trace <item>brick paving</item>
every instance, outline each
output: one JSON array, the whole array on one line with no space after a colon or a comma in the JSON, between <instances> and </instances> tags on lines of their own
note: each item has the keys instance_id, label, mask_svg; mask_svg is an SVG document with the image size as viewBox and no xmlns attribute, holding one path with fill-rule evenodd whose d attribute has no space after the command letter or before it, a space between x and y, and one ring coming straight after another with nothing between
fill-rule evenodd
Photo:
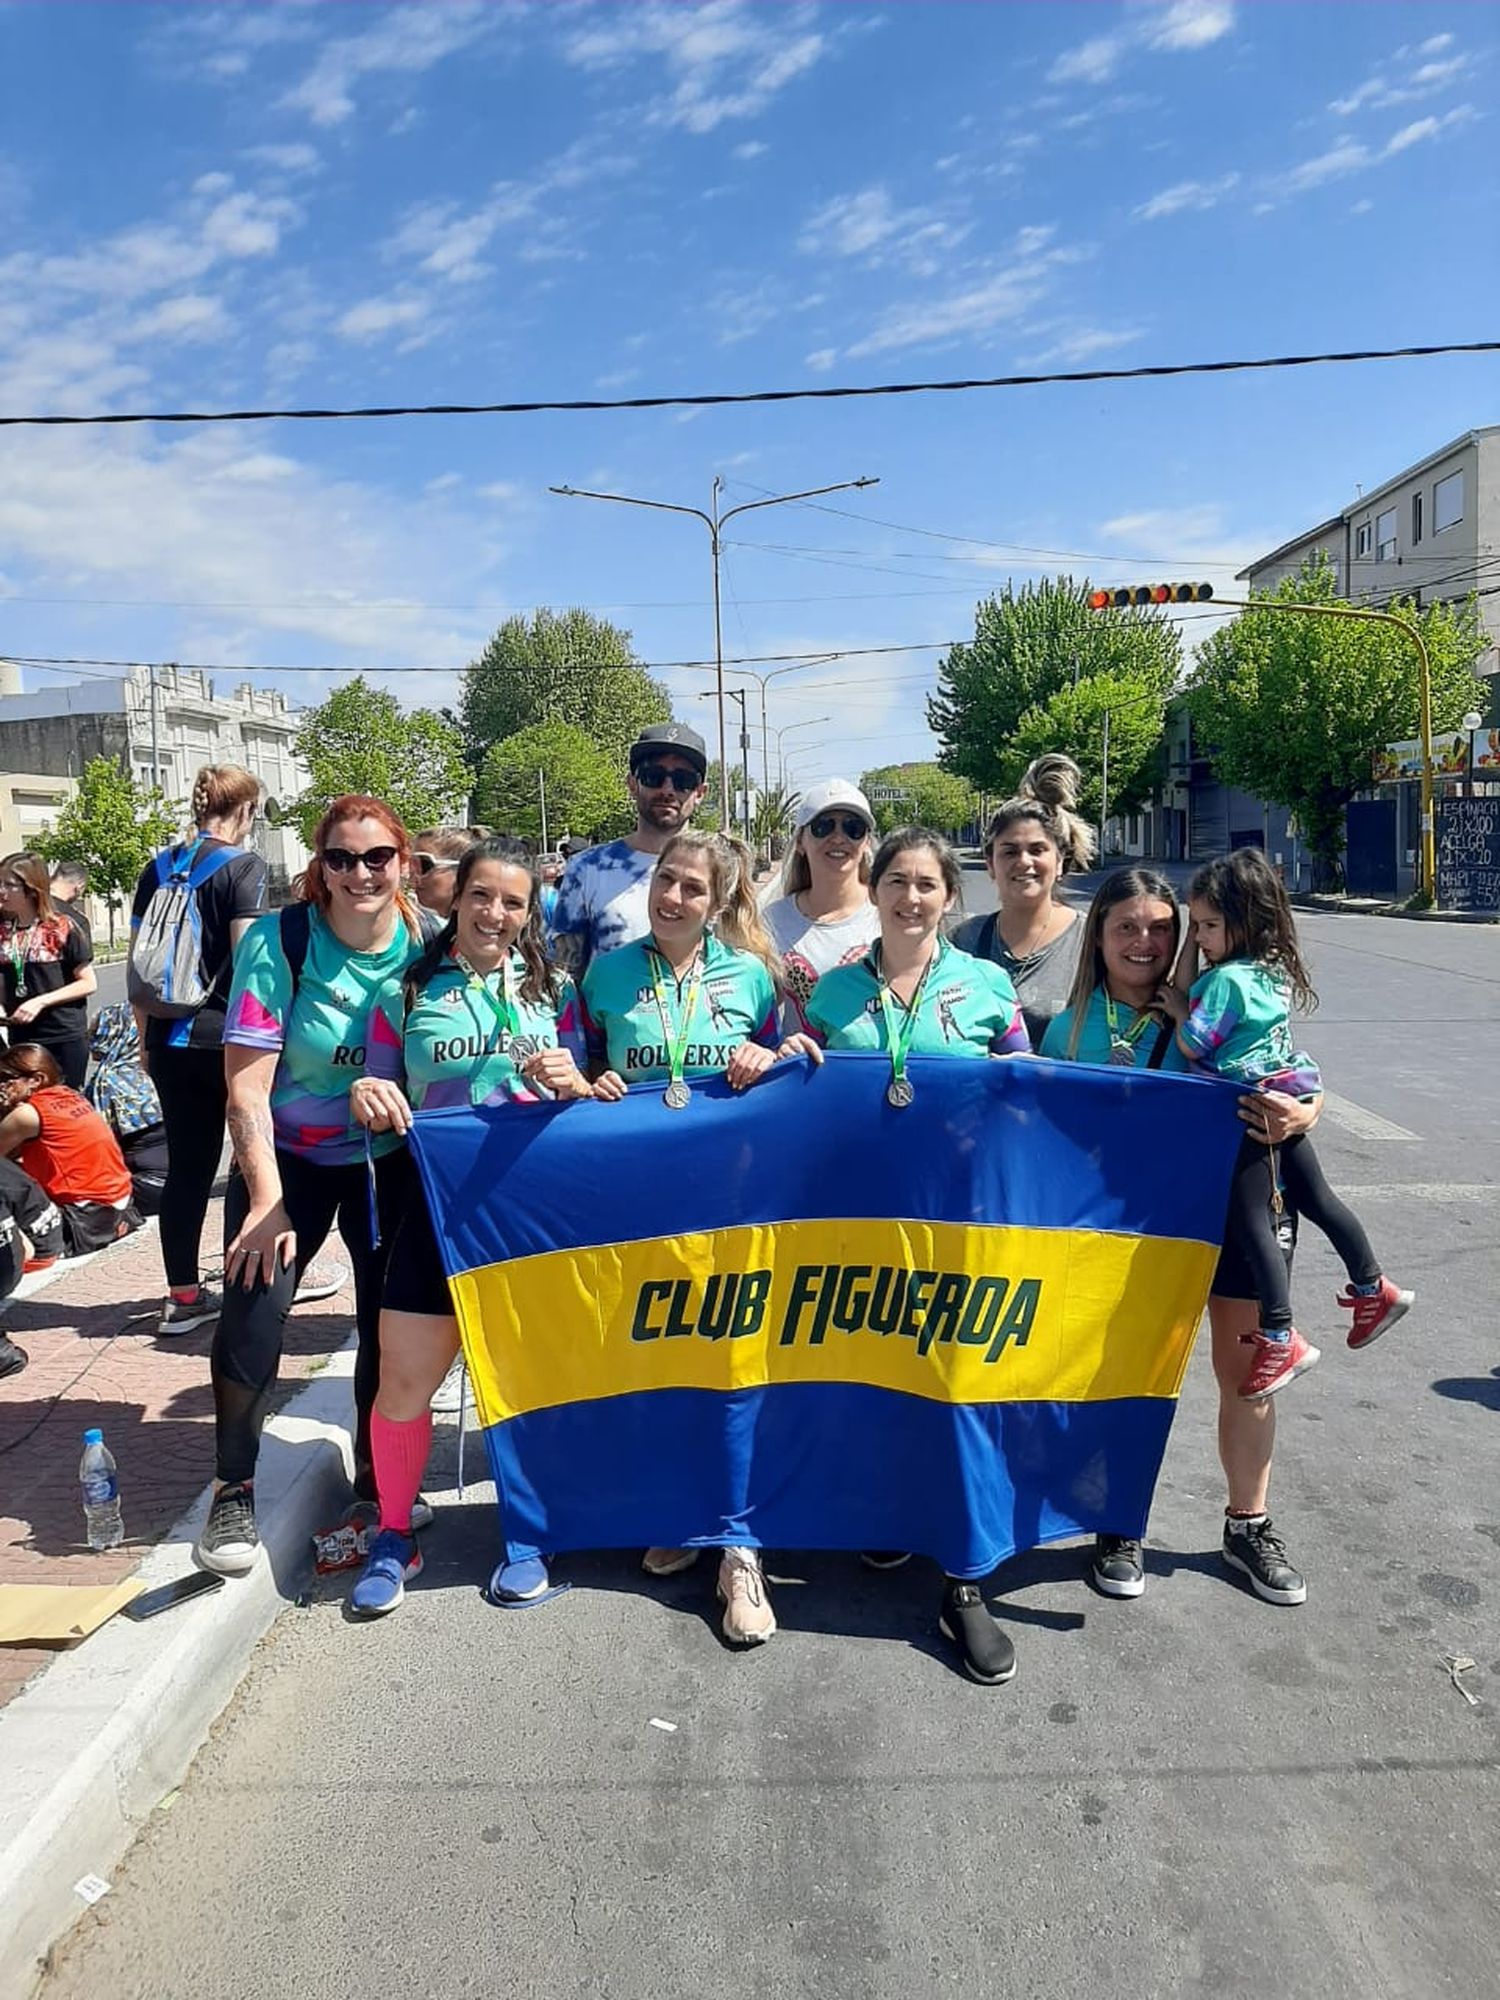
<instances>
[{"instance_id":1,"label":"brick paving","mask_svg":"<svg viewBox=\"0 0 1500 2000\"><path fill-rule=\"evenodd\" d=\"M0 1304L0 1327L30 1354L30 1367L0 1383L0 1583L108 1584L127 1576L182 1515L213 1476L212 1405L208 1360L213 1324L172 1340L157 1338L155 1324L164 1287L156 1229L152 1226L93 1258L58 1267L61 1274L43 1290ZM118 1465L126 1543L115 1551L93 1552L86 1547L78 1481L83 1429L99 1426ZM352 1290L299 1308L289 1320L280 1402L346 1340L352 1324ZM53 1656L50 1649L0 1646L0 1706L9 1701ZM221 1239L220 1204L215 1201L204 1232L205 1253ZM335 1237L321 1255L332 1260L340 1249Z\"/></svg>"}]
</instances>

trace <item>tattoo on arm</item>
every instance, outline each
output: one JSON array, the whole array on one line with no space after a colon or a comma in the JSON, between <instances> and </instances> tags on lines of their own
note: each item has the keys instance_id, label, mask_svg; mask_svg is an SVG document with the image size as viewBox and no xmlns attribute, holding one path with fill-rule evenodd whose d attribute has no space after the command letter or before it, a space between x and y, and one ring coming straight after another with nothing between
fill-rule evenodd
<instances>
[{"instance_id":1,"label":"tattoo on arm","mask_svg":"<svg viewBox=\"0 0 1500 2000\"><path fill-rule=\"evenodd\" d=\"M242 1105L231 1103L227 1112L227 1123L236 1160L254 1194L258 1180L268 1167L274 1172L274 1130L269 1104Z\"/></svg>"}]
</instances>

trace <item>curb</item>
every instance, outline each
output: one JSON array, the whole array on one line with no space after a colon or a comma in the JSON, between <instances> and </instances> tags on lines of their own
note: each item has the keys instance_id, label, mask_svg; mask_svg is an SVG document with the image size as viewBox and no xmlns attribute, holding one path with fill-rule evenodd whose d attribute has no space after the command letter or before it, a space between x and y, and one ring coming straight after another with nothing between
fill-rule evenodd
<instances>
[{"instance_id":1,"label":"curb","mask_svg":"<svg viewBox=\"0 0 1500 2000\"><path fill-rule=\"evenodd\" d=\"M310 1537L348 1498L351 1388L355 1342L352 1334L344 1349L267 1424L257 1475L257 1519L266 1555L246 1578L228 1580L223 1591L139 1626L118 1616L72 1651L65 1651L0 1713L0 1764L7 1776L0 1816L0 2000L31 2000L51 1949L84 1911L73 1885L86 1875L109 1876L159 1802L177 1785L238 1687L253 1650L310 1574ZM135 1572L150 1586L185 1573L209 1504L207 1490Z\"/></svg>"},{"instance_id":2,"label":"curb","mask_svg":"<svg viewBox=\"0 0 1500 2000\"><path fill-rule=\"evenodd\" d=\"M1295 907L1327 914L1350 916L1375 916L1414 921L1474 925L1500 925L1500 916L1489 912L1439 910L1428 908L1410 908L1401 902L1388 902L1371 899L1354 899L1313 892L1292 895L1289 899Z\"/></svg>"}]
</instances>

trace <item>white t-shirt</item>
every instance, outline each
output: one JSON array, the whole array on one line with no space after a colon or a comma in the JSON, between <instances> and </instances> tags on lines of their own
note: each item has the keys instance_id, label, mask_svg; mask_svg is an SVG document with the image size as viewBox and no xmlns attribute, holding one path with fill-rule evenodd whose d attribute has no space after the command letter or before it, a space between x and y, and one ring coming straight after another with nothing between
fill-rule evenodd
<instances>
[{"instance_id":1,"label":"white t-shirt","mask_svg":"<svg viewBox=\"0 0 1500 2000\"><path fill-rule=\"evenodd\" d=\"M785 974L785 993L782 1010L783 1033L806 1031L805 1005L818 979L826 972L861 959L879 934L879 917L873 903L868 902L850 915L831 921L813 920L804 914L793 897L782 897L768 905L762 914L781 957Z\"/></svg>"},{"instance_id":2,"label":"white t-shirt","mask_svg":"<svg viewBox=\"0 0 1500 2000\"><path fill-rule=\"evenodd\" d=\"M650 880L659 857L656 853L639 850L624 838L586 850L570 860L558 886L557 900L550 927L551 939L557 957L579 982L591 959L648 935L650 928L648 904Z\"/></svg>"}]
</instances>

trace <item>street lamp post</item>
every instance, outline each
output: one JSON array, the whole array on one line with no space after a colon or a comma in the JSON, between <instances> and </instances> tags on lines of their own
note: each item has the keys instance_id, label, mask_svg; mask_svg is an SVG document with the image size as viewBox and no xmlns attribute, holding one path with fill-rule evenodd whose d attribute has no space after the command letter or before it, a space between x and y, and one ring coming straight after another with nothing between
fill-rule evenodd
<instances>
[{"instance_id":1,"label":"street lamp post","mask_svg":"<svg viewBox=\"0 0 1500 2000\"><path fill-rule=\"evenodd\" d=\"M783 751L783 740L785 735L799 729L831 721L830 715L817 718L810 718L786 725L776 731L777 743L778 787L784 790L786 778L786 763Z\"/></svg>"},{"instance_id":2,"label":"street lamp post","mask_svg":"<svg viewBox=\"0 0 1500 2000\"><path fill-rule=\"evenodd\" d=\"M771 670L763 675L745 667L731 667L725 670L732 675L742 676L755 681L760 688L760 710L762 745L762 770L763 786L768 792L770 787L769 736L767 707L768 687L770 682L784 675L807 671L816 666L827 664L835 655L826 655Z\"/></svg>"},{"instance_id":3,"label":"street lamp post","mask_svg":"<svg viewBox=\"0 0 1500 2000\"><path fill-rule=\"evenodd\" d=\"M737 701L741 709L741 727L739 743L741 759L744 804L743 815L746 840L751 840L750 779L749 765L750 739L746 707L747 694L745 690L725 688L725 696L730 700ZM714 700L715 696L708 693L700 693L696 698L702 700Z\"/></svg>"},{"instance_id":4,"label":"street lamp post","mask_svg":"<svg viewBox=\"0 0 1500 2000\"><path fill-rule=\"evenodd\" d=\"M1466 796L1471 799L1475 796L1474 781L1474 736L1483 723L1483 716L1478 710L1468 710L1462 718L1462 726L1467 734L1468 746L1466 765Z\"/></svg>"},{"instance_id":5,"label":"street lamp post","mask_svg":"<svg viewBox=\"0 0 1500 2000\"><path fill-rule=\"evenodd\" d=\"M720 807L722 823L729 824L729 799L724 671L722 645L720 570L723 525L745 512L816 498L841 491L867 488L879 483L878 477L866 477L742 503L721 513L718 502L723 480L716 475L712 484L709 511L678 503L667 503L623 494L599 492L562 485L550 486L549 491L565 497L581 497L688 515L703 522L711 536L716 687L720 775Z\"/></svg>"}]
</instances>

